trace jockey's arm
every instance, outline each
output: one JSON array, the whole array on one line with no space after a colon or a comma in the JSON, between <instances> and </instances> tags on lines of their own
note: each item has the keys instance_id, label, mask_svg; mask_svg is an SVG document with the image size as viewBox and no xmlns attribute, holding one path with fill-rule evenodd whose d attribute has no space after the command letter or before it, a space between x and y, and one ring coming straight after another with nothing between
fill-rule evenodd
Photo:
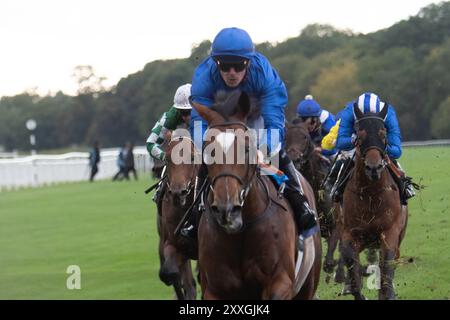
<instances>
[{"instance_id":1,"label":"jockey's arm","mask_svg":"<svg viewBox=\"0 0 450 320\"><path fill-rule=\"evenodd\" d=\"M168 111L164 113L161 117L156 123L151 132L146 142L146 146L149 153L152 158L159 160L165 160L165 152L161 148L161 144L164 142L167 132L175 129L181 122L180 116L175 108L171 107Z\"/></svg>"},{"instance_id":2,"label":"jockey's arm","mask_svg":"<svg viewBox=\"0 0 450 320\"><path fill-rule=\"evenodd\" d=\"M329 131L324 137L321 142L322 154L326 156L330 156L335 154L337 151L336 147L335 149L338 132L340 121L340 120L334 124Z\"/></svg>"},{"instance_id":3,"label":"jockey's arm","mask_svg":"<svg viewBox=\"0 0 450 320\"><path fill-rule=\"evenodd\" d=\"M321 145L321 146L323 150L327 150L330 151L335 149L338 132L340 121L340 119L331 129L327 135L326 134L322 140Z\"/></svg>"},{"instance_id":4,"label":"jockey's arm","mask_svg":"<svg viewBox=\"0 0 450 320\"><path fill-rule=\"evenodd\" d=\"M263 72L259 74L255 83L255 91L259 92L258 97L258 103L261 108L261 115L264 121L264 128L267 130L266 141L261 144L267 143L267 154L272 156L279 152L284 145L285 129L285 107L288 101L287 89L279 76L269 63L262 65Z\"/></svg>"},{"instance_id":5,"label":"jockey's arm","mask_svg":"<svg viewBox=\"0 0 450 320\"><path fill-rule=\"evenodd\" d=\"M401 142L401 134L400 129L395 111L394 111L393 107L389 106L388 112L386 117L385 124L387 132L387 153L391 159L399 159L402 153Z\"/></svg>"},{"instance_id":6,"label":"jockey's arm","mask_svg":"<svg viewBox=\"0 0 450 320\"><path fill-rule=\"evenodd\" d=\"M339 150L350 150L354 148L351 137L354 132L353 125L354 127L354 117L352 107L351 105L346 107L342 113L341 121L338 129L338 133L336 143L336 148Z\"/></svg>"}]
</instances>

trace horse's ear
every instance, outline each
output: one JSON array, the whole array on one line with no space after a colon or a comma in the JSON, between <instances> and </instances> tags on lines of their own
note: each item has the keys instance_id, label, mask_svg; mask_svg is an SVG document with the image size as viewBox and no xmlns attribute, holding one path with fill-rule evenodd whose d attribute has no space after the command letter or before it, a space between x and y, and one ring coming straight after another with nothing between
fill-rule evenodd
<instances>
[{"instance_id":1,"label":"horse's ear","mask_svg":"<svg viewBox=\"0 0 450 320\"><path fill-rule=\"evenodd\" d=\"M356 119L358 119L362 118L364 114L363 113L359 108L357 103L355 102L353 105L353 112L356 117Z\"/></svg>"},{"instance_id":2,"label":"horse's ear","mask_svg":"<svg viewBox=\"0 0 450 320\"><path fill-rule=\"evenodd\" d=\"M208 124L212 123L213 121L218 119L219 115L218 113L213 110L212 110L206 106L199 104L195 102L191 102L192 105L194 109L198 112L200 116L208 122Z\"/></svg>"},{"instance_id":3,"label":"horse's ear","mask_svg":"<svg viewBox=\"0 0 450 320\"><path fill-rule=\"evenodd\" d=\"M383 109L378 113L378 116L382 118L383 120L384 122L385 120L387 115L388 109L388 105L389 107L388 103L385 102Z\"/></svg>"},{"instance_id":4,"label":"horse's ear","mask_svg":"<svg viewBox=\"0 0 450 320\"><path fill-rule=\"evenodd\" d=\"M238 102L237 110L236 115L237 116L243 120L245 120L248 115L250 111L250 105L251 107L250 99L247 93L243 92L241 92Z\"/></svg>"}]
</instances>

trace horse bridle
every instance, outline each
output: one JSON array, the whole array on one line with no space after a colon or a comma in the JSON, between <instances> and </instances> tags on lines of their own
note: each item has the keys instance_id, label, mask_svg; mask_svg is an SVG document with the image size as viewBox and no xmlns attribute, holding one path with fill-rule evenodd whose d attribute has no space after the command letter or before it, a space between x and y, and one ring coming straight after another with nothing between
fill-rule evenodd
<instances>
[{"instance_id":1,"label":"horse bridle","mask_svg":"<svg viewBox=\"0 0 450 320\"><path fill-rule=\"evenodd\" d=\"M386 154L387 143L387 139L385 139L384 144L383 146L376 144L378 143L372 144L371 141L375 139L369 139L367 142L363 143L359 143L359 138L357 139L358 143L357 144L359 147L361 153L361 157L364 162L367 151L371 149L375 149L379 151L381 153L382 157L382 161L381 165L383 170L386 167L387 163L385 160ZM355 130L358 130L359 126L359 123L365 120L374 119L383 122L383 127L385 122L384 121L381 117L375 116L366 116L366 117L356 120L354 126Z\"/></svg>"},{"instance_id":2,"label":"horse bridle","mask_svg":"<svg viewBox=\"0 0 450 320\"><path fill-rule=\"evenodd\" d=\"M223 172L211 178L210 189L215 195L214 186L216 181L221 178L229 177L233 178L238 181L241 186L243 187L239 195L240 206L243 207L245 199L249 192L252 185L252 180L256 173L256 167L250 177L250 165L246 160L247 170L245 176L245 181L240 177L233 173L229 172ZM249 130L248 126L242 122L238 121L228 121L223 123L214 125L209 127L210 129L215 128L227 126L236 125L241 126L245 132Z\"/></svg>"},{"instance_id":3,"label":"horse bridle","mask_svg":"<svg viewBox=\"0 0 450 320\"><path fill-rule=\"evenodd\" d=\"M192 170L192 174L189 180L187 187L187 192L184 196L186 197L191 193L195 186L196 172L196 170ZM175 138L178 140L173 139L169 142L168 146L174 141L180 141L185 139L190 141L191 145L194 146L194 152L195 150L195 143L188 137L182 136ZM170 186L170 182L169 172L167 172L167 182L166 180L167 187L169 191L173 191L172 190ZM194 163L194 167L198 165Z\"/></svg>"}]
</instances>

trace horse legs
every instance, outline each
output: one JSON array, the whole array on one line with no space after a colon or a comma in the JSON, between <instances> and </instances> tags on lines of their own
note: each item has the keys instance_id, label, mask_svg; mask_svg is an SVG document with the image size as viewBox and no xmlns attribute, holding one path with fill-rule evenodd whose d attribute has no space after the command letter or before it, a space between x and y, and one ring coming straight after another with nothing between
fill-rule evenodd
<instances>
[{"instance_id":1,"label":"horse legs","mask_svg":"<svg viewBox=\"0 0 450 320\"><path fill-rule=\"evenodd\" d=\"M327 253L325 258L323 270L327 273L332 273L334 269L334 268L337 264L337 262L334 258L334 252L336 249L339 239L339 234L336 228L333 228L327 242L328 242Z\"/></svg>"},{"instance_id":2,"label":"horse legs","mask_svg":"<svg viewBox=\"0 0 450 320\"><path fill-rule=\"evenodd\" d=\"M263 300L287 300L292 298L292 289L294 284L292 279L290 278L288 274L283 272L275 277L272 281L263 288L262 297Z\"/></svg>"},{"instance_id":3,"label":"horse legs","mask_svg":"<svg viewBox=\"0 0 450 320\"><path fill-rule=\"evenodd\" d=\"M344 266L345 264L344 259L342 253L342 241L339 241L339 245L338 250L339 257L336 272L335 277L334 279L336 283L344 283L345 279L345 270Z\"/></svg>"},{"instance_id":4,"label":"horse legs","mask_svg":"<svg viewBox=\"0 0 450 320\"><path fill-rule=\"evenodd\" d=\"M381 249L380 274L381 272L381 288L379 291L379 299L384 300L386 299L391 300L396 299L393 282L395 270L395 258L399 249L398 247L399 243L399 232L397 232L396 228L392 228L392 229L385 233L384 239L382 240Z\"/></svg>"},{"instance_id":5,"label":"horse legs","mask_svg":"<svg viewBox=\"0 0 450 320\"><path fill-rule=\"evenodd\" d=\"M196 298L196 285L192 272L191 264L190 260L185 260L182 264L180 268L181 274L181 278L182 286L184 291L185 297L188 300L195 300Z\"/></svg>"},{"instance_id":6,"label":"horse legs","mask_svg":"<svg viewBox=\"0 0 450 320\"><path fill-rule=\"evenodd\" d=\"M165 243L163 246L163 263L161 267L159 272L159 276L162 282L169 286L173 284L178 299L182 300L184 299L184 295L181 289L181 285L180 270L178 264L178 260L177 256L178 254L175 247L173 245Z\"/></svg>"},{"instance_id":7,"label":"horse legs","mask_svg":"<svg viewBox=\"0 0 450 320\"><path fill-rule=\"evenodd\" d=\"M343 239L342 253L345 264L348 272L347 276L351 286L351 294L354 296L355 300L365 300L365 298L361 292L362 287L360 267L359 254L361 249L359 244L355 242L352 238L348 236L344 236Z\"/></svg>"}]
</instances>

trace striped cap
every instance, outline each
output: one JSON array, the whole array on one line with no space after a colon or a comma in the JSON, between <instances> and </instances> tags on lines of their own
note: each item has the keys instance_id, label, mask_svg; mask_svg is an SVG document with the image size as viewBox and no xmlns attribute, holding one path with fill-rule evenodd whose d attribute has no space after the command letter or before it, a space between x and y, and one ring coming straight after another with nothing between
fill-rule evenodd
<instances>
[{"instance_id":1,"label":"striped cap","mask_svg":"<svg viewBox=\"0 0 450 320\"><path fill-rule=\"evenodd\" d=\"M357 102L358 108L364 113L377 113L381 111L384 108L385 104L384 102L380 101L379 97L375 94L374 93L366 92L358 97Z\"/></svg>"}]
</instances>

